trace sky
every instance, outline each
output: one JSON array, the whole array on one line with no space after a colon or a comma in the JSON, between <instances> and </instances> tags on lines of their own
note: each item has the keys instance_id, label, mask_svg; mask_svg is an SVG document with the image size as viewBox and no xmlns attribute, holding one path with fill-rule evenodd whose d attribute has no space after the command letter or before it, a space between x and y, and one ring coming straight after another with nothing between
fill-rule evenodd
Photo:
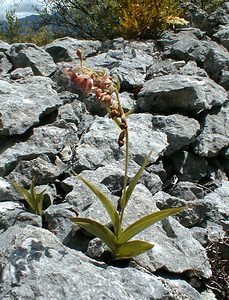
<instances>
[{"instance_id":1,"label":"sky","mask_svg":"<svg viewBox=\"0 0 229 300\"><path fill-rule=\"evenodd\" d=\"M34 6L38 6L42 7L42 0L0 0L0 19L3 19L5 15L6 10L10 10L15 9L17 17L20 18L31 15L31 14L35 14L36 12L33 7Z\"/></svg>"}]
</instances>

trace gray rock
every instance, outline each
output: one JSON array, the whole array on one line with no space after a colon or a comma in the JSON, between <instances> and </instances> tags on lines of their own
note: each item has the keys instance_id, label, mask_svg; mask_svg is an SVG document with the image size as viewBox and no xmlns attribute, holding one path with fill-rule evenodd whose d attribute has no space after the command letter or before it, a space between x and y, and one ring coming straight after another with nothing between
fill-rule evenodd
<instances>
[{"instance_id":1,"label":"gray rock","mask_svg":"<svg viewBox=\"0 0 229 300\"><path fill-rule=\"evenodd\" d=\"M56 110L63 103L62 101L52 87L52 81L48 78L35 76L24 79L26 80L22 83L10 83L0 80L0 108L1 112L0 119L1 126L0 131L0 136L5 135L9 135L22 134L31 127L39 123L40 118Z\"/></svg>"},{"instance_id":2,"label":"gray rock","mask_svg":"<svg viewBox=\"0 0 229 300\"><path fill-rule=\"evenodd\" d=\"M228 219L229 215L229 191L228 193L229 182L227 181L222 181L222 186L217 188L213 192L206 195L204 199L205 202L215 208L210 211L209 212L209 217L215 222L221 224L221 220L226 219ZM219 216L217 218L216 214L217 215ZM216 213L213 212L216 211Z\"/></svg>"},{"instance_id":3,"label":"gray rock","mask_svg":"<svg viewBox=\"0 0 229 300\"><path fill-rule=\"evenodd\" d=\"M11 79L15 80L20 79L24 79L29 76L33 76L34 75L33 71L31 67L26 67L24 68L18 68L13 71L10 73Z\"/></svg>"},{"instance_id":4,"label":"gray rock","mask_svg":"<svg viewBox=\"0 0 229 300\"><path fill-rule=\"evenodd\" d=\"M69 219L71 217L75 217L76 213L72 210L72 206L67 203L63 203L56 205L52 205L44 211L43 217L47 225L47 229L58 237L59 240L65 244L66 244L71 237L72 223Z\"/></svg>"},{"instance_id":5,"label":"gray rock","mask_svg":"<svg viewBox=\"0 0 229 300\"><path fill-rule=\"evenodd\" d=\"M176 114L167 116L159 115L154 115L152 119L153 124L153 128L158 131L166 133L168 142L169 144L165 152L166 156L180 149L184 146L191 144L194 140L200 127L199 123L195 119L180 115Z\"/></svg>"},{"instance_id":6,"label":"gray rock","mask_svg":"<svg viewBox=\"0 0 229 300\"><path fill-rule=\"evenodd\" d=\"M200 134L197 138L194 144L194 152L198 155L208 157L213 157L217 155L223 147L228 147L229 127L228 119L229 117L229 105L218 110L214 109L208 114L204 114L201 121L201 126L202 130Z\"/></svg>"},{"instance_id":7,"label":"gray rock","mask_svg":"<svg viewBox=\"0 0 229 300\"><path fill-rule=\"evenodd\" d=\"M223 6L218 7L216 11L211 14L208 19L209 19L210 22L212 27L218 27L220 25L227 25L229 22L229 2L226 2L221 5Z\"/></svg>"},{"instance_id":8,"label":"gray rock","mask_svg":"<svg viewBox=\"0 0 229 300\"><path fill-rule=\"evenodd\" d=\"M136 104L136 100L134 99L134 95L127 92L124 92L120 93L120 99L124 112L126 112L130 110L133 110Z\"/></svg>"},{"instance_id":9,"label":"gray rock","mask_svg":"<svg viewBox=\"0 0 229 300\"><path fill-rule=\"evenodd\" d=\"M135 258L136 261L142 266L153 272L158 269L163 269L177 273L188 272L192 273L193 271L202 276L207 277L211 276L210 266L208 262L204 248L192 237L188 229L184 227L177 221L174 218L170 217L162 221L157 223L140 233L134 238L141 239L151 242L155 245L153 249ZM138 184L131 198L126 207L124 219L124 228L141 217L150 213L158 210L156 206L156 201L143 185Z\"/></svg>"},{"instance_id":10,"label":"gray rock","mask_svg":"<svg viewBox=\"0 0 229 300\"><path fill-rule=\"evenodd\" d=\"M186 61L193 60L199 63L203 63L205 59L208 52L209 48L207 41L201 40L191 31L181 31L177 33L165 32L162 36L158 42L159 47L164 51L163 56Z\"/></svg>"},{"instance_id":11,"label":"gray rock","mask_svg":"<svg viewBox=\"0 0 229 300\"><path fill-rule=\"evenodd\" d=\"M71 300L76 299L81 299L88 300L93 298L98 299L118 299L132 300L137 299L141 300L150 298L154 300L175 299L170 297L167 290L155 275L139 271L132 268L121 268L107 267L104 263L100 263L88 258L79 252L70 249L63 246L53 234L46 230L28 226L23 229L15 226L7 230L7 232L0 235L1 249L0 263L2 270L2 279L0 296L2 300L13 300L16 296L18 300L27 299L53 299L60 300L67 299Z\"/></svg>"},{"instance_id":12,"label":"gray rock","mask_svg":"<svg viewBox=\"0 0 229 300\"><path fill-rule=\"evenodd\" d=\"M12 196L13 192L13 189L10 183L10 181L5 179L6 178L0 177L0 202L3 201L11 200L15 200L14 196Z\"/></svg>"},{"instance_id":13,"label":"gray rock","mask_svg":"<svg viewBox=\"0 0 229 300\"><path fill-rule=\"evenodd\" d=\"M167 190L168 193L173 196L178 197L187 201L194 201L194 202L199 199L203 199L207 192L211 192L211 189L207 187L199 185L196 183L185 181L178 181L178 183L174 186Z\"/></svg>"},{"instance_id":14,"label":"gray rock","mask_svg":"<svg viewBox=\"0 0 229 300\"><path fill-rule=\"evenodd\" d=\"M212 80L207 78L196 76L174 75L165 75L145 82L143 88L138 95L137 105L138 105L141 111L148 112L158 112L169 113L178 111L185 114L192 113L198 113L203 110L209 109L214 106L218 106L227 101L227 92Z\"/></svg>"},{"instance_id":15,"label":"gray rock","mask_svg":"<svg viewBox=\"0 0 229 300\"><path fill-rule=\"evenodd\" d=\"M186 151L179 151L174 154L172 158L174 169L180 181L186 181L197 182L199 181L207 175L208 165L207 161L202 157L198 157L197 155L193 155L193 154Z\"/></svg>"},{"instance_id":16,"label":"gray rock","mask_svg":"<svg viewBox=\"0 0 229 300\"><path fill-rule=\"evenodd\" d=\"M129 67L130 68L123 67L121 66L117 68L113 68L110 75L117 74L120 80L121 85L122 89L129 91L132 91L133 89L140 88L143 84L145 80L145 75L132 68L131 64Z\"/></svg>"},{"instance_id":17,"label":"gray rock","mask_svg":"<svg viewBox=\"0 0 229 300\"><path fill-rule=\"evenodd\" d=\"M57 67L52 58L45 50L40 47L39 47L34 44L23 44L19 43L17 44L13 44L7 54L10 58L13 63L15 69L18 68L31 67L35 75L48 76L49 76L56 71Z\"/></svg>"},{"instance_id":18,"label":"gray rock","mask_svg":"<svg viewBox=\"0 0 229 300\"><path fill-rule=\"evenodd\" d=\"M177 69L173 63L172 60L166 59L167 60L155 59L152 64L147 70L146 77L147 80L160 76L171 74L175 74L177 71Z\"/></svg>"},{"instance_id":19,"label":"gray rock","mask_svg":"<svg viewBox=\"0 0 229 300\"><path fill-rule=\"evenodd\" d=\"M21 227L24 227L29 224L30 225L41 227L42 225L42 221L41 217L25 210L23 206L20 202L12 201L7 201L3 202L0 202L0 229L6 230L10 227L17 225Z\"/></svg>"},{"instance_id":20,"label":"gray rock","mask_svg":"<svg viewBox=\"0 0 229 300\"><path fill-rule=\"evenodd\" d=\"M205 70L197 66L197 63L194 61L188 61L187 64L185 64L181 69L180 67L179 73L184 75L197 76L208 77L208 76Z\"/></svg>"},{"instance_id":21,"label":"gray rock","mask_svg":"<svg viewBox=\"0 0 229 300\"><path fill-rule=\"evenodd\" d=\"M27 141L23 141L16 143L5 149L0 155L0 174L8 175L16 166L21 160L26 160L32 157L37 157L43 154L54 156L58 154L62 150L66 144L77 144L78 140L77 136L72 134L69 130L52 126L46 125L34 129L33 134Z\"/></svg>"},{"instance_id":22,"label":"gray rock","mask_svg":"<svg viewBox=\"0 0 229 300\"><path fill-rule=\"evenodd\" d=\"M229 51L229 24L221 26L220 26L218 31L212 36L218 41Z\"/></svg>"},{"instance_id":23,"label":"gray rock","mask_svg":"<svg viewBox=\"0 0 229 300\"><path fill-rule=\"evenodd\" d=\"M111 119L97 117L91 126L89 131L83 136L76 150L76 161L75 165L78 170L87 169L94 169L100 166L103 166L109 163L124 159L125 151L125 146L120 149L117 144L119 134L119 130ZM166 134L154 131L152 127L152 116L149 114L133 114L128 117L128 121L130 130L129 137L129 159L132 160L141 165L149 151L153 150L150 162L155 161L163 152L167 146ZM139 135L140 132L145 134L143 135Z\"/></svg>"},{"instance_id":24,"label":"gray rock","mask_svg":"<svg viewBox=\"0 0 229 300\"><path fill-rule=\"evenodd\" d=\"M96 98L95 94L89 93L90 94L85 94L83 95L81 100L86 107L87 111L92 115L94 116L95 115L102 117L106 115L107 114L107 110L105 104L101 101Z\"/></svg>"},{"instance_id":25,"label":"gray rock","mask_svg":"<svg viewBox=\"0 0 229 300\"><path fill-rule=\"evenodd\" d=\"M154 56L158 54L155 43L155 41L151 40L142 41L132 40L133 41L128 41L128 45L127 46L132 48L135 49L143 51L147 54Z\"/></svg>"},{"instance_id":26,"label":"gray rock","mask_svg":"<svg viewBox=\"0 0 229 300\"><path fill-rule=\"evenodd\" d=\"M184 280L178 279L163 279L162 282L167 289L169 289L170 293L175 299L180 300L210 300L212 299L208 299L202 298L202 295L194 288L188 283ZM215 300L217 299L213 299L211 300Z\"/></svg>"},{"instance_id":27,"label":"gray rock","mask_svg":"<svg viewBox=\"0 0 229 300\"><path fill-rule=\"evenodd\" d=\"M85 58L95 55L98 53L101 47L101 42L92 40L82 40L69 37L64 37L55 40L49 44L45 46L45 50L50 54L55 62L70 61L74 61L78 58L76 54L77 49L81 49Z\"/></svg>"},{"instance_id":28,"label":"gray rock","mask_svg":"<svg viewBox=\"0 0 229 300\"><path fill-rule=\"evenodd\" d=\"M11 70L13 66L8 59L5 53L4 52L0 52L0 75L3 76L7 74Z\"/></svg>"},{"instance_id":29,"label":"gray rock","mask_svg":"<svg viewBox=\"0 0 229 300\"><path fill-rule=\"evenodd\" d=\"M130 46L126 46L123 50L114 50L110 49L105 53L100 54L94 57L88 58L86 62L86 65L94 69L98 69L104 68L110 70L110 74L116 74L119 76L122 88L126 90L126 89L130 90L134 88L133 87L142 85L144 81L145 77L146 70L152 65L153 61L153 57L145 52L144 50L135 49Z\"/></svg>"},{"instance_id":30,"label":"gray rock","mask_svg":"<svg viewBox=\"0 0 229 300\"><path fill-rule=\"evenodd\" d=\"M50 161L50 159L47 155L43 154L45 155L41 155L34 159L28 160L21 160L14 169L6 178L11 181L15 181L19 183L24 186L29 186L31 182L31 178L35 177L36 179L36 183L39 184L43 184L48 182L50 183L54 182L56 178L60 176L60 174L66 170L67 170L68 166L63 163L58 165L56 165Z\"/></svg>"},{"instance_id":31,"label":"gray rock","mask_svg":"<svg viewBox=\"0 0 229 300\"><path fill-rule=\"evenodd\" d=\"M0 40L0 52L6 52L10 49L11 45L7 43L2 40Z\"/></svg>"},{"instance_id":32,"label":"gray rock","mask_svg":"<svg viewBox=\"0 0 229 300\"><path fill-rule=\"evenodd\" d=\"M229 70L222 70L220 78L219 84L225 88L227 90L229 90Z\"/></svg>"},{"instance_id":33,"label":"gray rock","mask_svg":"<svg viewBox=\"0 0 229 300\"><path fill-rule=\"evenodd\" d=\"M200 6L193 4L195 3L189 2L182 2L182 6L185 10L185 19L189 20L192 27L198 28L203 31L205 31L209 30L209 25L208 16L207 12L206 12L200 8Z\"/></svg>"},{"instance_id":34,"label":"gray rock","mask_svg":"<svg viewBox=\"0 0 229 300\"><path fill-rule=\"evenodd\" d=\"M184 199L175 197L163 192L159 192L154 195L154 196L157 206L160 209L164 209L172 207L177 207L181 206L190 205L190 209L188 209L180 213L176 216L173 217L180 222L178 223L182 224L184 226L189 228L200 225L201 227L201 223L206 219L206 214L208 210L208 208L203 200L197 200L193 201L193 199L188 199L186 202Z\"/></svg>"},{"instance_id":35,"label":"gray rock","mask_svg":"<svg viewBox=\"0 0 229 300\"><path fill-rule=\"evenodd\" d=\"M77 176L73 176L62 181L62 188L67 194L65 198L65 202L69 204L74 206L76 212L85 216L90 216L96 219L102 218L101 222L108 223L109 221L109 216L107 216L105 209L96 197L86 185ZM80 174L102 191L107 197L113 201L115 208L118 204L118 199L115 195L120 195L121 191L123 187L123 176L121 172L119 167L114 164L110 164L105 167L98 168L96 171L85 170Z\"/></svg>"},{"instance_id":36,"label":"gray rock","mask_svg":"<svg viewBox=\"0 0 229 300\"><path fill-rule=\"evenodd\" d=\"M211 42L211 47L208 53L204 62L204 68L211 78L213 78L216 82L220 82L222 74L222 71L228 71L229 69L229 54L227 50L223 47L213 42ZM228 83L224 83L224 87L226 85L228 86Z\"/></svg>"},{"instance_id":37,"label":"gray rock","mask_svg":"<svg viewBox=\"0 0 229 300\"><path fill-rule=\"evenodd\" d=\"M109 49L118 50L122 49L127 45L128 41L123 39L124 38L121 37L117 38L110 40L103 41L101 51L104 52L108 51Z\"/></svg>"}]
</instances>

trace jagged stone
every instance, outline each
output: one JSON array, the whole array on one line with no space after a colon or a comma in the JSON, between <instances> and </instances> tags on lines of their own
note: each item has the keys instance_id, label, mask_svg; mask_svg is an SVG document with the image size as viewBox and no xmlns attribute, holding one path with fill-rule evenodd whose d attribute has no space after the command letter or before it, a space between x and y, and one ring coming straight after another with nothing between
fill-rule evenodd
<instances>
[{"instance_id":1,"label":"jagged stone","mask_svg":"<svg viewBox=\"0 0 229 300\"><path fill-rule=\"evenodd\" d=\"M6 52L10 49L11 45L1 40L0 41L0 52Z\"/></svg>"},{"instance_id":2,"label":"jagged stone","mask_svg":"<svg viewBox=\"0 0 229 300\"><path fill-rule=\"evenodd\" d=\"M77 49L81 49L83 52L83 56L86 58L93 55L96 55L99 51L101 47L101 42L93 40L85 40L77 39L69 37L64 37L55 40L49 44L45 46L45 50L50 54L55 62L55 63L59 62L68 61L74 61L78 58L76 54Z\"/></svg>"},{"instance_id":3,"label":"jagged stone","mask_svg":"<svg viewBox=\"0 0 229 300\"><path fill-rule=\"evenodd\" d=\"M11 60L15 69L20 68L31 67L35 75L42 76L49 76L56 71L57 67L52 58L45 50L40 47L36 46L35 44L31 44L27 43L28 44L17 43L19 44L13 44L7 54Z\"/></svg>"},{"instance_id":4,"label":"jagged stone","mask_svg":"<svg viewBox=\"0 0 229 300\"><path fill-rule=\"evenodd\" d=\"M117 142L120 131L111 119L106 118L96 117L89 130L80 141L79 145L76 150L76 168L80 170L85 169L94 169L100 166L103 166L109 163L121 160L124 158L124 150L119 148ZM149 151L153 150L150 162L155 161L163 152L167 146L167 142L166 135L161 132L154 131L152 127L152 116L149 114L134 114L128 117L130 130L129 139L130 148L129 155L130 162L132 160L141 165ZM139 135L139 132L144 132L144 135Z\"/></svg>"},{"instance_id":5,"label":"jagged stone","mask_svg":"<svg viewBox=\"0 0 229 300\"><path fill-rule=\"evenodd\" d=\"M194 141L198 131L200 128L198 121L192 118L188 118L188 117L177 114L174 114L166 116L161 115L157 115L153 116L152 120L153 124L153 128L158 131L166 133L169 145L166 149L165 154L168 155L180 149L184 146L191 144Z\"/></svg>"},{"instance_id":6,"label":"jagged stone","mask_svg":"<svg viewBox=\"0 0 229 300\"><path fill-rule=\"evenodd\" d=\"M206 58L204 62L204 68L207 72L211 78L213 78L216 82L220 82L222 79L222 74L223 70L228 72L229 68L229 54L227 50L223 47L222 46L217 44L218 43L211 42L211 47L206 56ZM224 86L228 86L229 84L228 82L225 82L224 81ZM223 76L224 80L225 81L225 75L224 77Z\"/></svg>"},{"instance_id":7,"label":"jagged stone","mask_svg":"<svg viewBox=\"0 0 229 300\"><path fill-rule=\"evenodd\" d=\"M211 79L197 76L175 75L165 75L145 82L142 89L138 95L137 105L139 106L140 110L144 112L161 113L171 113L179 111L185 114L194 113L198 113L203 110L209 109L214 106L219 106L227 101L227 93L223 88L218 85Z\"/></svg>"},{"instance_id":8,"label":"jagged stone","mask_svg":"<svg viewBox=\"0 0 229 300\"><path fill-rule=\"evenodd\" d=\"M186 61L193 60L200 64L203 63L209 50L209 46L208 42L199 38L196 34L196 32L190 31L181 31L177 33L167 32L164 33L158 42L159 47L163 50L163 56Z\"/></svg>"},{"instance_id":9,"label":"jagged stone","mask_svg":"<svg viewBox=\"0 0 229 300\"><path fill-rule=\"evenodd\" d=\"M197 156L190 153L186 151L179 151L174 154L172 158L173 164L174 169L180 181L186 181L197 182L199 181L207 175L208 165L206 160L202 157Z\"/></svg>"},{"instance_id":10,"label":"jagged stone","mask_svg":"<svg viewBox=\"0 0 229 300\"><path fill-rule=\"evenodd\" d=\"M0 174L8 175L16 166L21 160L28 160L32 157L37 157L43 154L54 156L61 152L65 145L73 143L74 144L78 142L78 137L73 135L69 130L52 126L47 125L33 129L33 135L26 141L22 141L14 144L10 147L7 147L0 155ZM36 146L39 145L39 147Z\"/></svg>"},{"instance_id":11,"label":"jagged stone","mask_svg":"<svg viewBox=\"0 0 229 300\"><path fill-rule=\"evenodd\" d=\"M16 297L19 299L28 299L46 298L59 300L66 299L73 300L74 298L88 300L93 298L120 299L145 299L162 300L169 297L169 292L155 275L144 272L131 268L122 268L108 267L103 263L90 259L78 251L72 250L62 245L56 237L50 232L46 230L28 226L21 228L17 226L13 226L4 233L0 235L1 250L0 263L2 270L2 276L0 297L4 300L12 300Z\"/></svg>"},{"instance_id":12,"label":"jagged stone","mask_svg":"<svg viewBox=\"0 0 229 300\"><path fill-rule=\"evenodd\" d=\"M52 87L52 82L49 78L37 76L33 76L25 79L24 83L9 83L0 79L0 108L1 112L0 117L0 137L9 135L22 134L28 130L31 127L39 123L41 118L57 109L64 102L59 97L56 91Z\"/></svg>"},{"instance_id":13,"label":"jagged stone","mask_svg":"<svg viewBox=\"0 0 229 300\"><path fill-rule=\"evenodd\" d=\"M216 39L229 51L229 24L226 25L220 26L218 31L212 36Z\"/></svg>"},{"instance_id":14,"label":"jagged stone","mask_svg":"<svg viewBox=\"0 0 229 300\"><path fill-rule=\"evenodd\" d=\"M212 13L208 18L210 22L212 27L215 28L216 28L220 25L225 25L229 24L229 2L226 2L221 5L223 6L218 7L215 12Z\"/></svg>"},{"instance_id":15,"label":"jagged stone","mask_svg":"<svg viewBox=\"0 0 229 300\"><path fill-rule=\"evenodd\" d=\"M197 76L208 77L208 76L205 70L197 66L197 63L194 61L188 61L183 67L179 69L179 73L184 75Z\"/></svg>"},{"instance_id":16,"label":"jagged stone","mask_svg":"<svg viewBox=\"0 0 229 300\"><path fill-rule=\"evenodd\" d=\"M42 221L41 216L36 215L32 212L26 211L22 204L18 201L3 201L5 202L0 202L0 230L4 230L4 231L13 226L19 226L23 228L27 225L31 225L37 227L42 227Z\"/></svg>"},{"instance_id":17,"label":"jagged stone","mask_svg":"<svg viewBox=\"0 0 229 300\"><path fill-rule=\"evenodd\" d=\"M11 79L16 80L20 79L24 79L29 76L33 76L34 75L33 71L31 67L26 67L24 68L18 68L11 72L10 75Z\"/></svg>"},{"instance_id":18,"label":"jagged stone","mask_svg":"<svg viewBox=\"0 0 229 300\"><path fill-rule=\"evenodd\" d=\"M0 52L0 76L4 76L7 75L12 68L13 67L9 60L8 59L5 53L4 52ZM0 46L1 48L1 44L0 42Z\"/></svg>"},{"instance_id":19,"label":"jagged stone","mask_svg":"<svg viewBox=\"0 0 229 300\"><path fill-rule=\"evenodd\" d=\"M213 157L217 155L224 147L228 147L228 143L229 125L228 121L229 115L229 106L227 105L219 109L214 109L209 113L204 114L201 119L201 129L202 129L200 134L197 138L194 144L194 152L198 155L208 157Z\"/></svg>"},{"instance_id":20,"label":"jagged stone","mask_svg":"<svg viewBox=\"0 0 229 300\"><path fill-rule=\"evenodd\" d=\"M43 217L47 225L47 229L58 237L59 240L65 244L67 244L71 238L72 224L72 222L68 219L71 217L75 217L76 213L72 210L72 206L67 203L61 203L61 204L49 206L44 212Z\"/></svg>"}]
</instances>

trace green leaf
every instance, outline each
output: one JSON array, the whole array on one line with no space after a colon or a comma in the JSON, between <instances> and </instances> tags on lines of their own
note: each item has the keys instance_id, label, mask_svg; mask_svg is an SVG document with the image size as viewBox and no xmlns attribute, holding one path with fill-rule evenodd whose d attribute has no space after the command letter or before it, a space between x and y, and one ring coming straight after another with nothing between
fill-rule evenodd
<instances>
[{"instance_id":1,"label":"green leaf","mask_svg":"<svg viewBox=\"0 0 229 300\"><path fill-rule=\"evenodd\" d=\"M94 220L87 218L74 217L69 219L76 224L82 227L94 235L98 237L109 247L113 254L114 253L115 255L116 249L116 237L112 231L105 226L98 222Z\"/></svg>"},{"instance_id":2,"label":"green leaf","mask_svg":"<svg viewBox=\"0 0 229 300\"><path fill-rule=\"evenodd\" d=\"M117 233L118 231L120 219L117 211L114 207L112 203L102 191L92 184L82 176L74 173L76 176L80 178L97 197L103 205L109 215L115 231Z\"/></svg>"},{"instance_id":3,"label":"green leaf","mask_svg":"<svg viewBox=\"0 0 229 300\"><path fill-rule=\"evenodd\" d=\"M152 151L151 150L145 159L140 169L139 170L135 175L131 181L127 189L126 194L123 194L122 204L122 208L123 210L126 206L137 183L145 168L152 153Z\"/></svg>"},{"instance_id":4,"label":"green leaf","mask_svg":"<svg viewBox=\"0 0 229 300\"><path fill-rule=\"evenodd\" d=\"M27 202L32 209L33 207L33 202L31 200L31 195L29 191L23 187L22 187L15 182L12 183L12 184L15 189Z\"/></svg>"},{"instance_id":5,"label":"green leaf","mask_svg":"<svg viewBox=\"0 0 229 300\"><path fill-rule=\"evenodd\" d=\"M36 212L38 215L42 215L43 207L44 194L45 190L41 192L42 193L36 194L35 202L36 204Z\"/></svg>"},{"instance_id":6,"label":"green leaf","mask_svg":"<svg viewBox=\"0 0 229 300\"><path fill-rule=\"evenodd\" d=\"M146 216L145 216L132 224L123 231L120 236L118 240L118 244L123 244L136 235L140 232L157 222L167 217L178 213L185 209L185 207L178 207L176 208L172 208L166 209L152 213Z\"/></svg>"},{"instance_id":7,"label":"green leaf","mask_svg":"<svg viewBox=\"0 0 229 300\"><path fill-rule=\"evenodd\" d=\"M153 248L155 244L151 244L151 243L139 240L133 240L135 241L130 241L123 244L117 249L116 258L119 259L125 259L133 257L145 252Z\"/></svg>"},{"instance_id":8,"label":"green leaf","mask_svg":"<svg viewBox=\"0 0 229 300\"><path fill-rule=\"evenodd\" d=\"M33 178L30 187L30 189L28 190L23 187L22 187L15 182L12 183L13 186L17 191L26 201L32 210L38 215L42 215L43 209L43 204L44 194L45 190L44 189L41 193L37 193L34 186L35 184L35 178Z\"/></svg>"}]
</instances>

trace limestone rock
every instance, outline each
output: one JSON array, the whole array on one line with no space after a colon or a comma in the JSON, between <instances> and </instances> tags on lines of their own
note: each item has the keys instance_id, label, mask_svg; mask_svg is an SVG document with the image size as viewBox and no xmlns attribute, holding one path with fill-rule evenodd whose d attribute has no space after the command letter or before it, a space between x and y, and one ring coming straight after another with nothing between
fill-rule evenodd
<instances>
[{"instance_id":1,"label":"limestone rock","mask_svg":"<svg viewBox=\"0 0 229 300\"><path fill-rule=\"evenodd\" d=\"M8 135L22 134L28 130L31 127L39 123L40 119L49 113L56 110L64 102L59 97L56 91L52 87L52 82L49 78L37 76L24 79L26 80L22 83L9 83L0 79L0 112L1 110L0 119L0 137Z\"/></svg>"},{"instance_id":2,"label":"limestone rock","mask_svg":"<svg viewBox=\"0 0 229 300\"><path fill-rule=\"evenodd\" d=\"M63 37L65 38L60 38L55 40L49 44L45 46L45 50L50 54L55 62L70 61L74 61L77 59L76 50L81 49L85 58L89 56L96 55L99 50L100 50L101 46L101 42L97 41L89 40L84 40L76 39L69 37Z\"/></svg>"},{"instance_id":3,"label":"limestone rock","mask_svg":"<svg viewBox=\"0 0 229 300\"><path fill-rule=\"evenodd\" d=\"M190 113L195 114L203 110L209 109L212 107L221 105L227 101L227 92L212 80L207 78L196 76L174 75L165 75L145 82L143 88L138 95L137 105L138 105L141 111L148 112L170 113L179 111L186 114Z\"/></svg>"},{"instance_id":4,"label":"limestone rock","mask_svg":"<svg viewBox=\"0 0 229 300\"><path fill-rule=\"evenodd\" d=\"M13 63L14 69L18 68L31 67L35 75L42 76L49 76L56 71L57 67L52 58L45 50L40 47L39 47L34 44L25 44L19 43L17 44L13 44L7 54L9 56Z\"/></svg>"}]
</instances>

